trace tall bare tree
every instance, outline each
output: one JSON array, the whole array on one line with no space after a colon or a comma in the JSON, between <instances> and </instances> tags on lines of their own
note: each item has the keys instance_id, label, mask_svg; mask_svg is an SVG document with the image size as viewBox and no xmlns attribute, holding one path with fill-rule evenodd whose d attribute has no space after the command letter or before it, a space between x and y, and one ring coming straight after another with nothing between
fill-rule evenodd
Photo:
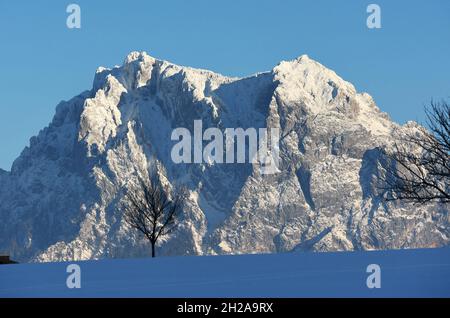
<instances>
[{"instance_id":1,"label":"tall bare tree","mask_svg":"<svg viewBox=\"0 0 450 318\"><path fill-rule=\"evenodd\" d=\"M138 177L138 182L128 187L124 199L124 218L125 222L142 233L150 241L152 252L152 257L155 257L155 249L158 239L172 232L177 227L177 218L182 211L182 206L185 199L185 189L174 190L171 196L168 192L161 184L156 175L152 175L146 180Z\"/></svg>"},{"instance_id":2,"label":"tall bare tree","mask_svg":"<svg viewBox=\"0 0 450 318\"><path fill-rule=\"evenodd\" d=\"M430 106L425 108L428 130L421 126L417 132L407 134L402 141L396 143L392 152L386 152L387 157L391 159L394 164L387 171L385 179L390 195L387 200L402 200L411 201L415 203L422 204L432 201L436 201L446 203L450 203L450 106L446 101L440 102L431 102ZM411 151L411 146L417 150L418 151Z\"/></svg>"}]
</instances>

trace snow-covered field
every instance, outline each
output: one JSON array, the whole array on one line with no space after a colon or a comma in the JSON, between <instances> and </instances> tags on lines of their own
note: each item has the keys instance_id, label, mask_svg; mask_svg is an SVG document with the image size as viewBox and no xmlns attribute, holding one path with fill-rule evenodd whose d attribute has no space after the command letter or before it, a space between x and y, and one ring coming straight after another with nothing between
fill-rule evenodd
<instances>
[{"instance_id":1,"label":"snow-covered field","mask_svg":"<svg viewBox=\"0 0 450 318\"><path fill-rule=\"evenodd\" d=\"M0 297L250 297L450 297L450 248L436 249L358 252L320 253L294 253L262 255L184 257L164 257L153 259L123 259L77 262L81 269L81 289L69 289L66 284L68 263L55 263L4 265L0 266ZM381 269L381 289L369 289L366 284L367 277L371 274L366 271L368 264L378 264Z\"/></svg>"}]
</instances>

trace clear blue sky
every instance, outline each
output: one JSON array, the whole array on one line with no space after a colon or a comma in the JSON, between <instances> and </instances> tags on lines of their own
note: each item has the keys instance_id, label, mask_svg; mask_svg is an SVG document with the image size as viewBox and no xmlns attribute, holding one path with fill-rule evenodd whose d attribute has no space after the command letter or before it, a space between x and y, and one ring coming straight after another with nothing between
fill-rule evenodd
<instances>
[{"instance_id":1,"label":"clear blue sky","mask_svg":"<svg viewBox=\"0 0 450 318\"><path fill-rule=\"evenodd\" d=\"M226 75L241 76L270 69L280 61L306 54L330 68L355 85L358 90L370 93L382 110L388 112L395 121L403 123L408 120L423 120L422 106L432 98L449 98L450 91L450 0L413 1L347 0L312 1L244 0L240 1L210 0L128 1L84 0L62 1L48 0L38 1L0 0L0 168L9 170L13 161L27 144L30 138L51 121L56 104L90 88L95 70L99 66L110 67L121 63L129 51L144 50L153 56L180 64L210 69ZM70 31L66 26L66 6L73 2L79 4L82 11L82 29ZM382 11L382 29L372 31L366 27L366 6L371 3L380 4Z\"/></svg>"}]
</instances>

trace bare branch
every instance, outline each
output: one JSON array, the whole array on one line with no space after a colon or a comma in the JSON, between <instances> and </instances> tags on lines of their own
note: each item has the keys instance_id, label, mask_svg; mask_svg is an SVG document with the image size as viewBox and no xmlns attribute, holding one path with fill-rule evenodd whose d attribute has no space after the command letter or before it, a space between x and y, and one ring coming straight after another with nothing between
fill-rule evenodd
<instances>
[{"instance_id":1,"label":"bare branch","mask_svg":"<svg viewBox=\"0 0 450 318\"><path fill-rule=\"evenodd\" d=\"M436 201L446 203L450 202L450 111L450 105L444 101L440 103L436 103L432 101L430 107L426 108L427 124L430 130L420 127L417 132L407 134L400 142L396 143L392 152L385 152L385 154L394 164L386 169L386 174L384 181L390 194L387 200L404 200L411 201L418 204L423 204L432 201Z\"/></svg>"},{"instance_id":2,"label":"bare branch","mask_svg":"<svg viewBox=\"0 0 450 318\"><path fill-rule=\"evenodd\" d=\"M155 257L155 247L159 238L168 234L174 230L177 225L177 216L182 210L185 198L185 190L181 191L173 191L171 198L156 176L157 175L151 175L148 181L138 177L137 183L128 187L125 194L123 206L124 210L124 221L133 228L138 230L150 241L152 248L152 257Z\"/></svg>"}]
</instances>

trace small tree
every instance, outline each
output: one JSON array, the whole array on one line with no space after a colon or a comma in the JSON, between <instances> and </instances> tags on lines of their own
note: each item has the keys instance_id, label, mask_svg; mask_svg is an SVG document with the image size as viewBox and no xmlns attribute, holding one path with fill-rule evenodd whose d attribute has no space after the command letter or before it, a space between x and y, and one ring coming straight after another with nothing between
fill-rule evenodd
<instances>
[{"instance_id":1,"label":"small tree","mask_svg":"<svg viewBox=\"0 0 450 318\"><path fill-rule=\"evenodd\" d=\"M158 178L153 174L147 181L139 178L137 183L127 189L124 199L124 218L125 222L142 233L150 241L152 252L152 257L155 257L155 247L158 239L172 232L177 227L177 216L182 210L182 206L185 199L185 193L184 189L178 191L174 191L171 197L160 183Z\"/></svg>"},{"instance_id":2,"label":"small tree","mask_svg":"<svg viewBox=\"0 0 450 318\"><path fill-rule=\"evenodd\" d=\"M423 204L430 201L436 201L446 203L450 203L450 105L445 101L438 103L431 102L431 105L425 109L429 131L421 126L418 132L407 134L401 142L395 144L394 151L385 154L391 159L394 164L388 168L384 180L388 186L390 195L387 200L405 200L420 204ZM417 149L417 152L411 152L411 146Z\"/></svg>"}]
</instances>

